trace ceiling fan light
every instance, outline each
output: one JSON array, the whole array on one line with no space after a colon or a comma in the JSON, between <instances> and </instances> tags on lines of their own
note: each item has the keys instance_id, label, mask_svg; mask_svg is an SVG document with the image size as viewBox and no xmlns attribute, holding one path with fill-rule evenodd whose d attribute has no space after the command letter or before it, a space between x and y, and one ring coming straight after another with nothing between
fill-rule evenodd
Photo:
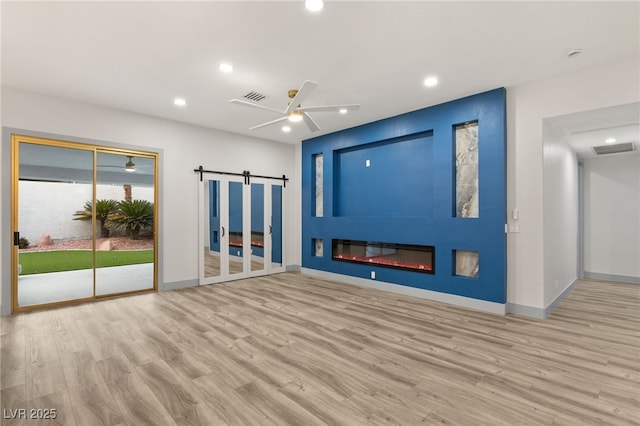
<instances>
[{"instance_id":1,"label":"ceiling fan light","mask_svg":"<svg viewBox=\"0 0 640 426\"><path fill-rule=\"evenodd\" d=\"M340 110L339 108L339 113L344 114L345 114L349 111L345 108L341 108Z\"/></svg>"},{"instance_id":2,"label":"ceiling fan light","mask_svg":"<svg viewBox=\"0 0 640 426\"><path fill-rule=\"evenodd\" d=\"M287 133L291 131L291 127L289 126L283 126L282 129L283 132Z\"/></svg>"},{"instance_id":3,"label":"ceiling fan light","mask_svg":"<svg viewBox=\"0 0 640 426\"><path fill-rule=\"evenodd\" d=\"M135 172L136 170L136 166L134 162L133 163L132 158L133 157L129 156L129 160L125 165L125 171L130 172Z\"/></svg>"},{"instance_id":4,"label":"ceiling fan light","mask_svg":"<svg viewBox=\"0 0 640 426\"><path fill-rule=\"evenodd\" d=\"M288 120L291 122L299 122L303 120L303 117L301 112L297 111L292 111L288 116Z\"/></svg>"}]
</instances>

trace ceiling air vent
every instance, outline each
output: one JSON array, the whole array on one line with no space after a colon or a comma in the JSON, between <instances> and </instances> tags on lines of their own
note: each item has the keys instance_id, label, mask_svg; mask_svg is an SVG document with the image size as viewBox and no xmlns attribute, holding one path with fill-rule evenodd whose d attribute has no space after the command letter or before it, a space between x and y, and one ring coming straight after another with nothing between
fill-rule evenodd
<instances>
[{"instance_id":1,"label":"ceiling air vent","mask_svg":"<svg viewBox=\"0 0 640 426\"><path fill-rule=\"evenodd\" d=\"M621 143L617 144L609 145L596 146L592 147L593 150L596 155L600 155L618 153L629 152L634 151L634 147L633 143L629 142L630 143Z\"/></svg>"},{"instance_id":2,"label":"ceiling air vent","mask_svg":"<svg viewBox=\"0 0 640 426\"><path fill-rule=\"evenodd\" d=\"M250 92L244 95L243 97L246 99L252 100L253 101L258 102L266 98L267 96L254 91L250 91Z\"/></svg>"}]
</instances>

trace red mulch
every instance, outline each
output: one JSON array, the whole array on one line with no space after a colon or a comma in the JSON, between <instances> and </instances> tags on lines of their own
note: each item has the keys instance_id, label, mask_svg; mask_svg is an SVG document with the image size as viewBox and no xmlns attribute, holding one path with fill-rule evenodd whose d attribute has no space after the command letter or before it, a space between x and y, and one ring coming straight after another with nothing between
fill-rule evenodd
<instances>
[{"instance_id":1,"label":"red mulch","mask_svg":"<svg viewBox=\"0 0 640 426\"><path fill-rule=\"evenodd\" d=\"M96 241L98 248L104 241L109 240L111 243L111 250L138 250L153 249L154 245L153 239L145 239L135 240L125 237L115 237L113 238L98 238ZM33 245L26 249L21 249L21 252L40 251L69 250L90 250L93 248L92 244L92 240L77 240L55 241L55 239L53 245L38 247L37 245Z\"/></svg>"}]
</instances>

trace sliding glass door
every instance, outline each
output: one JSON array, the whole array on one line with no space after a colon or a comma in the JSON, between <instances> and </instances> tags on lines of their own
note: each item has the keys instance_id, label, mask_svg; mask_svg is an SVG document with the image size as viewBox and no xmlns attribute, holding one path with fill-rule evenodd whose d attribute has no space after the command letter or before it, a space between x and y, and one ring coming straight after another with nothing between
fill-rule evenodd
<instances>
[{"instance_id":1,"label":"sliding glass door","mask_svg":"<svg viewBox=\"0 0 640 426\"><path fill-rule=\"evenodd\" d=\"M17 224L15 237L17 244L17 304L19 308L45 304L87 299L93 296L93 250L91 221L79 221L74 212L83 208L82 203L92 201L94 157L93 152L60 146L53 146L20 142L19 147L18 179L13 183L17 189Z\"/></svg>"},{"instance_id":2,"label":"sliding glass door","mask_svg":"<svg viewBox=\"0 0 640 426\"><path fill-rule=\"evenodd\" d=\"M98 151L96 162L96 225L95 230L96 252L96 275L95 279L97 296L120 294L135 291L154 289L154 255L155 187L154 183L155 169L155 159L138 155Z\"/></svg>"},{"instance_id":3,"label":"sliding glass door","mask_svg":"<svg viewBox=\"0 0 640 426\"><path fill-rule=\"evenodd\" d=\"M224 175L211 174L205 175L200 185L200 280L200 284L207 284L283 271L282 222L282 186L270 183L267 179L251 178L249 184L242 178Z\"/></svg>"},{"instance_id":4,"label":"sliding glass door","mask_svg":"<svg viewBox=\"0 0 640 426\"><path fill-rule=\"evenodd\" d=\"M154 290L156 286L155 218L156 214L156 158L154 154L133 151L115 150L99 146L12 135L12 224L14 235L12 274L12 311L16 312L46 306L55 306L71 302L91 300L112 295Z\"/></svg>"}]
</instances>

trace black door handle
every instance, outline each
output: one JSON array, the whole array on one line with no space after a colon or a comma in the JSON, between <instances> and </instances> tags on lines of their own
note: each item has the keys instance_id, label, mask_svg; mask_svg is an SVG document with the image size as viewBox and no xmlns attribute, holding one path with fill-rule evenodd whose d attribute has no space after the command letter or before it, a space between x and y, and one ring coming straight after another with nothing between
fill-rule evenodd
<instances>
[{"instance_id":1,"label":"black door handle","mask_svg":"<svg viewBox=\"0 0 640 426\"><path fill-rule=\"evenodd\" d=\"M272 225L269 225L269 235L272 235Z\"/></svg>"},{"instance_id":2,"label":"black door handle","mask_svg":"<svg viewBox=\"0 0 640 426\"><path fill-rule=\"evenodd\" d=\"M19 231L15 231L14 234L14 240L13 244L16 246L19 246L20 236L20 235Z\"/></svg>"},{"instance_id":3,"label":"black door handle","mask_svg":"<svg viewBox=\"0 0 640 426\"><path fill-rule=\"evenodd\" d=\"M225 229L222 225L221 229L222 233L221 231L221 237L224 237L225 235Z\"/></svg>"}]
</instances>

